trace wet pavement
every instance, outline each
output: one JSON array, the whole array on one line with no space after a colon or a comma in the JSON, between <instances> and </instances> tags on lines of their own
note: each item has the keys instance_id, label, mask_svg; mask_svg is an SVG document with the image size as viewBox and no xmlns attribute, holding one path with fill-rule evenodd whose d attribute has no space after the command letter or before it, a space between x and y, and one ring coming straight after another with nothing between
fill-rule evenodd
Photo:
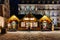
<instances>
[{"instance_id":1,"label":"wet pavement","mask_svg":"<svg viewBox=\"0 0 60 40\"><path fill-rule=\"evenodd\" d=\"M6 34L2 35L0 35L0 40L60 40L60 31L19 31L15 32L7 32Z\"/></svg>"}]
</instances>

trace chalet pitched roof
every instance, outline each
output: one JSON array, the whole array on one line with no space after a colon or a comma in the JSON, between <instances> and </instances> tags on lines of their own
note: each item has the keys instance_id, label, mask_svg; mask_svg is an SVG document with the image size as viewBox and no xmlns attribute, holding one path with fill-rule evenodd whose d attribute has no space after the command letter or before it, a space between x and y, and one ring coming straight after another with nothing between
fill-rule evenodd
<instances>
[{"instance_id":1,"label":"chalet pitched roof","mask_svg":"<svg viewBox=\"0 0 60 40\"><path fill-rule=\"evenodd\" d=\"M25 18L29 18L30 21L30 18L33 18L36 22L37 18L35 17L30 13L28 14L26 14L23 19Z\"/></svg>"},{"instance_id":2,"label":"chalet pitched roof","mask_svg":"<svg viewBox=\"0 0 60 40\"><path fill-rule=\"evenodd\" d=\"M8 22L15 20L20 21L19 18L14 15L12 15L8 20Z\"/></svg>"},{"instance_id":3,"label":"chalet pitched roof","mask_svg":"<svg viewBox=\"0 0 60 40\"><path fill-rule=\"evenodd\" d=\"M50 24L51 20L48 16L44 15L43 17L39 19L40 22L44 21L44 20L49 22Z\"/></svg>"}]
</instances>

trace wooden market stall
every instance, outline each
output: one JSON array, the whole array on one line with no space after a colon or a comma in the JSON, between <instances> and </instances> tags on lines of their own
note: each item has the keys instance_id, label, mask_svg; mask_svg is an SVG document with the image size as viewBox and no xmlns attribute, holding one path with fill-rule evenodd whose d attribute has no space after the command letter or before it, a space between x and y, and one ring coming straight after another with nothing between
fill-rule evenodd
<instances>
[{"instance_id":1,"label":"wooden market stall","mask_svg":"<svg viewBox=\"0 0 60 40\"><path fill-rule=\"evenodd\" d=\"M36 18L30 13L28 14L26 14L24 18L21 19L20 24L19 30L30 30L28 31L32 30L30 31L40 30L38 26L38 22Z\"/></svg>"},{"instance_id":2,"label":"wooden market stall","mask_svg":"<svg viewBox=\"0 0 60 40\"><path fill-rule=\"evenodd\" d=\"M20 22L19 18L14 15L12 15L8 20L8 25L7 23L8 29L8 30L12 31L13 30L18 30L19 22Z\"/></svg>"},{"instance_id":3,"label":"wooden market stall","mask_svg":"<svg viewBox=\"0 0 60 40\"><path fill-rule=\"evenodd\" d=\"M51 24L52 21L51 20L48 16L44 15L43 17L39 19L41 30L51 30L52 28L52 22Z\"/></svg>"}]
</instances>

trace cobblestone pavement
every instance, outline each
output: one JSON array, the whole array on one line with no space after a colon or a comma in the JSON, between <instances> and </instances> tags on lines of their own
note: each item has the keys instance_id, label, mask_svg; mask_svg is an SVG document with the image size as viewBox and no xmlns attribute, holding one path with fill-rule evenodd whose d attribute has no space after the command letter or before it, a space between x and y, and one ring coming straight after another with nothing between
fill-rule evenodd
<instances>
[{"instance_id":1,"label":"cobblestone pavement","mask_svg":"<svg viewBox=\"0 0 60 40\"><path fill-rule=\"evenodd\" d=\"M6 34L2 35L0 35L0 40L60 40L60 31L52 31L54 32L48 31L49 32L43 31L45 32L37 31L19 31L17 32L7 32Z\"/></svg>"}]
</instances>

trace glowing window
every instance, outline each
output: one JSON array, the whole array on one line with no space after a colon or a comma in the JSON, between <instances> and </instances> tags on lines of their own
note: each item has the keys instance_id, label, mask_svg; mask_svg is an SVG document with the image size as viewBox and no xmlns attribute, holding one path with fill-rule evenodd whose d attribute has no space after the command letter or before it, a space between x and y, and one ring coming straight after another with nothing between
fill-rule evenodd
<instances>
[{"instance_id":1,"label":"glowing window","mask_svg":"<svg viewBox=\"0 0 60 40\"><path fill-rule=\"evenodd\" d=\"M37 22L33 22L33 27L38 27L38 23Z\"/></svg>"},{"instance_id":2,"label":"glowing window","mask_svg":"<svg viewBox=\"0 0 60 40\"><path fill-rule=\"evenodd\" d=\"M21 27L25 27L25 22L21 22Z\"/></svg>"},{"instance_id":3,"label":"glowing window","mask_svg":"<svg viewBox=\"0 0 60 40\"><path fill-rule=\"evenodd\" d=\"M29 20L29 18L24 18L24 20Z\"/></svg>"}]
</instances>

